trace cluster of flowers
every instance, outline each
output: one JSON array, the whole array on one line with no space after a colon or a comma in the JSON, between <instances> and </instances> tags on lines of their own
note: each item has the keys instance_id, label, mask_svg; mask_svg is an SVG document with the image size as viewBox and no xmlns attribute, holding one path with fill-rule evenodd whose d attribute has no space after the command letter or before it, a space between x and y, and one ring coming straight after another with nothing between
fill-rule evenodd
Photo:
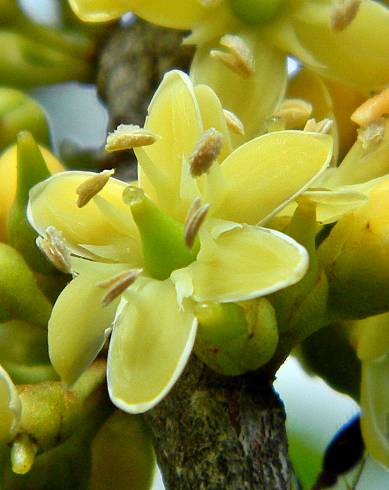
<instances>
[{"instance_id":1,"label":"cluster of flowers","mask_svg":"<svg viewBox=\"0 0 389 490\"><path fill-rule=\"evenodd\" d=\"M152 0L69 0L74 11L85 21L108 21L130 11L149 21L168 27L191 30L183 42L197 45L189 75L175 69L165 75L150 104L144 127L123 124L107 138L106 151L133 149L138 161L138 182L126 183L112 177L113 171L56 173L44 181L40 172L17 190L18 220L7 217L16 192L10 193L2 224L20 252L26 245L19 232L29 226L25 217L28 187L39 181L29 192L28 221L39 235L38 244L57 269L74 277L60 293L51 312L36 321L41 325L48 321L48 344L51 364L64 383L77 386L108 342L107 377L110 400L125 413L137 414L151 409L165 397L183 371L193 350L201 360L222 374L232 376L263 368L274 373L297 345L304 364L361 403L364 442L372 456L389 468L389 303L388 204L389 143L389 86L389 10L380 2L369 0L256 0L171 0L163 2ZM6 372L2 370L2 440L8 443L21 435L20 394ZM332 379L312 351L316 334L330 359L334 342L347 345L349 354L362 368L342 379L346 358L333 360ZM301 65L297 74L289 78L286 56L293 55ZM27 135L19 137L20 156L26 144L32 152ZM33 304L30 310L42 312L42 307ZM3 161L15 159L9 152Z\"/></svg>"}]
</instances>

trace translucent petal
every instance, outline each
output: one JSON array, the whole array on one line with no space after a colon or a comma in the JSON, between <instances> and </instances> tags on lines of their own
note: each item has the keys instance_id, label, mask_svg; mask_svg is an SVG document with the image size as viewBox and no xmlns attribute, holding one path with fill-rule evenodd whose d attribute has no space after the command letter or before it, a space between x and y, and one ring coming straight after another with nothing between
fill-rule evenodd
<instances>
[{"instance_id":1,"label":"translucent petal","mask_svg":"<svg viewBox=\"0 0 389 490\"><path fill-rule=\"evenodd\" d=\"M0 444L7 444L16 435L21 415L21 405L18 393L16 388L6 371L0 366Z\"/></svg>"},{"instance_id":2,"label":"translucent petal","mask_svg":"<svg viewBox=\"0 0 389 490\"><path fill-rule=\"evenodd\" d=\"M180 29L188 29L204 15L205 8L196 0L170 0L166 1L156 0L69 0L72 7L75 12L82 20L92 22L99 22L112 20L130 11L150 22L168 27Z\"/></svg>"},{"instance_id":3,"label":"translucent petal","mask_svg":"<svg viewBox=\"0 0 389 490\"><path fill-rule=\"evenodd\" d=\"M389 67L386 61L389 57L389 44L387 34L389 30L389 10L375 1L367 0L361 3L358 13L352 22L343 31L336 31L331 28L330 19L333 3L328 1L319 5L314 1L301 2L301 7L297 9L289 19L291 30L282 25L272 31L275 44L299 58L306 65L326 76L363 89L377 89L386 85L389 80Z\"/></svg>"},{"instance_id":4,"label":"translucent petal","mask_svg":"<svg viewBox=\"0 0 389 490\"><path fill-rule=\"evenodd\" d=\"M362 412L361 423L363 437L368 451L373 457L387 468L389 468L389 445L388 430L389 396L388 383L389 375L389 351L385 355L374 361L362 362L361 408Z\"/></svg>"},{"instance_id":5,"label":"translucent petal","mask_svg":"<svg viewBox=\"0 0 389 490\"><path fill-rule=\"evenodd\" d=\"M302 278L308 268L308 255L305 249L291 238L279 232L255 226L242 225L238 227L232 227L219 227L218 234L213 233L208 227L201 232L201 247L196 262L189 266L192 276L194 292L192 297L198 301L211 301L228 302L245 300L269 294L295 283Z\"/></svg>"},{"instance_id":6,"label":"translucent petal","mask_svg":"<svg viewBox=\"0 0 389 490\"><path fill-rule=\"evenodd\" d=\"M110 345L108 360L108 381L110 397L115 405L129 413L141 413L155 406L170 390L184 369L193 347L197 325L195 318L190 310L179 309L174 286L170 280L162 281L150 281L140 290L129 291L126 297L128 302L114 327Z\"/></svg>"},{"instance_id":7,"label":"translucent petal","mask_svg":"<svg viewBox=\"0 0 389 490\"><path fill-rule=\"evenodd\" d=\"M226 159L221 166L225 179L228 184L227 196L222 208L222 218L250 224L255 224L269 218L310 185L329 164L332 154L332 138L327 135L297 131L280 131L267 134L257 138L241 146Z\"/></svg>"},{"instance_id":8,"label":"translucent petal","mask_svg":"<svg viewBox=\"0 0 389 490\"><path fill-rule=\"evenodd\" d=\"M239 34L251 49L255 60L255 74L247 78L236 73L226 66L219 60L210 57L210 50L222 48L216 40L197 49L196 53L191 66L191 78L195 84L205 84L210 86L216 93L220 99L224 108L235 113L243 123L245 128L245 137L237 136L233 138L236 144L257 135L262 131L265 118L272 114L284 95L287 81L286 57L281 51L266 44L254 33L241 33Z\"/></svg>"},{"instance_id":9,"label":"translucent petal","mask_svg":"<svg viewBox=\"0 0 389 490\"><path fill-rule=\"evenodd\" d=\"M191 154L203 131L200 112L191 81L185 73L175 70L166 74L151 102L149 108L149 113L144 127L161 137L152 145L135 151L140 164L139 179L140 185L150 197L175 218L180 219L182 214L180 206L179 193L183 157ZM165 180L154 181L151 172L146 172L145 166L153 164L162 174Z\"/></svg>"},{"instance_id":10,"label":"translucent petal","mask_svg":"<svg viewBox=\"0 0 389 490\"><path fill-rule=\"evenodd\" d=\"M64 237L69 247L80 254L80 244L101 245L111 245L128 237L128 249L132 256L140 256L140 242L137 229L129 210L122 200L122 193L127 184L111 178L100 192L98 197L104 199L98 200L93 199L85 206L79 209L76 204L76 189L83 181L96 174L88 172L66 172L52 177L34 187L30 193L30 199L28 211L29 220L38 233L43 235L47 227L52 226L63 232ZM106 207L111 204L109 213ZM84 255L88 256L86 250Z\"/></svg>"},{"instance_id":11,"label":"translucent petal","mask_svg":"<svg viewBox=\"0 0 389 490\"><path fill-rule=\"evenodd\" d=\"M357 349L358 357L363 361L370 361L379 358L389 352L389 313L386 313L374 316L355 322L358 331L360 332L358 338L358 351Z\"/></svg>"},{"instance_id":12,"label":"translucent petal","mask_svg":"<svg viewBox=\"0 0 389 490\"><path fill-rule=\"evenodd\" d=\"M54 306L48 326L48 338L50 358L53 366L64 382L72 384L93 361L103 346L112 323L119 303L119 297L107 306L103 307L101 301L107 290L97 286L100 281L105 280L129 268L126 264L100 264L79 259L76 268L82 272L67 285L58 298Z\"/></svg>"}]
</instances>

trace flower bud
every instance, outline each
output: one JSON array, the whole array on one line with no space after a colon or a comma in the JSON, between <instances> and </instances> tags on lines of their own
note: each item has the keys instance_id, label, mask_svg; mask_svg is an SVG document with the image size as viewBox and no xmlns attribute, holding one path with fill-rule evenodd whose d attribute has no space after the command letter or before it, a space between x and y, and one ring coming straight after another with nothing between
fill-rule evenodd
<instances>
[{"instance_id":1,"label":"flower bud","mask_svg":"<svg viewBox=\"0 0 389 490\"><path fill-rule=\"evenodd\" d=\"M232 10L237 17L248 24L262 24L271 21L280 11L282 4L282 0L228 0Z\"/></svg>"},{"instance_id":2,"label":"flower bud","mask_svg":"<svg viewBox=\"0 0 389 490\"><path fill-rule=\"evenodd\" d=\"M0 139L0 150L13 143L16 138L17 133L23 130L30 130L38 142L49 145L49 128L45 113L38 103L25 94L17 90L9 88L0 87L0 124L1 128Z\"/></svg>"},{"instance_id":3,"label":"flower bud","mask_svg":"<svg viewBox=\"0 0 389 490\"><path fill-rule=\"evenodd\" d=\"M18 429L21 411L21 406L18 394L16 388L5 370L0 365L0 444L6 444L15 436Z\"/></svg>"},{"instance_id":4,"label":"flower bud","mask_svg":"<svg viewBox=\"0 0 389 490\"><path fill-rule=\"evenodd\" d=\"M196 355L206 364L217 372L226 375L234 376L258 369L269 361L274 353L278 342L278 333L277 324L273 308L265 298L249 301L238 304L233 303L215 304L200 304L196 309L196 316L199 322L195 348Z\"/></svg>"},{"instance_id":5,"label":"flower bud","mask_svg":"<svg viewBox=\"0 0 389 490\"><path fill-rule=\"evenodd\" d=\"M389 310L389 256L388 251L389 229L389 181L385 180L376 185L369 194L369 201L364 205L340 219L320 246L319 251L319 258L326 271L330 285L329 300L329 307L335 315L348 319L355 319L375 315Z\"/></svg>"}]
</instances>

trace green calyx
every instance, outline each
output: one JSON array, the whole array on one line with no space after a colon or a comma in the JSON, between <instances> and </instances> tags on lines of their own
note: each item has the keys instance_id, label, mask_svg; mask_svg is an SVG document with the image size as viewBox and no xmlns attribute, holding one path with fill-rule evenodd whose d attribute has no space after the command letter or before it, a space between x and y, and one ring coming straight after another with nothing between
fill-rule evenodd
<instances>
[{"instance_id":1,"label":"green calyx","mask_svg":"<svg viewBox=\"0 0 389 490\"><path fill-rule=\"evenodd\" d=\"M250 24L264 24L274 19L280 11L282 6L283 0L229 0L230 7L235 15L244 22Z\"/></svg>"},{"instance_id":2,"label":"green calyx","mask_svg":"<svg viewBox=\"0 0 389 490\"><path fill-rule=\"evenodd\" d=\"M256 370L268 362L274 353L278 342L278 329L274 311L271 304L264 298L239 304L230 303L219 304L215 303L198 305L196 309L196 316L199 322L195 351L198 357L210 367L221 374L233 376Z\"/></svg>"},{"instance_id":3,"label":"green calyx","mask_svg":"<svg viewBox=\"0 0 389 490\"><path fill-rule=\"evenodd\" d=\"M141 189L134 186L128 186L123 193L123 201L130 206L133 217L139 230L142 242L145 268L150 276L156 279L161 280L167 279L174 270L185 267L194 261L197 255L199 248L199 244L197 240L191 249L186 245L184 237L184 226L172 218L155 205L144 193Z\"/></svg>"}]
</instances>

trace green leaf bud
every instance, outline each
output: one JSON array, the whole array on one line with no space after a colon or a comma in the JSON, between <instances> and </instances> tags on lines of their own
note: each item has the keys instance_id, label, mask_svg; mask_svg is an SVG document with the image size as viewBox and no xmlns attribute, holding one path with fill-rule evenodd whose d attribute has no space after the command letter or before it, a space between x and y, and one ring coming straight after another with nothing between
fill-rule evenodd
<instances>
[{"instance_id":1,"label":"green leaf bud","mask_svg":"<svg viewBox=\"0 0 389 490\"><path fill-rule=\"evenodd\" d=\"M201 304L196 307L196 316L199 322L195 348L196 355L206 364L219 373L232 376L255 370L268 362L274 354L278 341L278 332L274 309L264 297L257 300L249 301L238 304L233 303L211 304Z\"/></svg>"},{"instance_id":2,"label":"green leaf bud","mask_svg":"<svg viewBox=\"0 0 389 490\"><path fill-rule=\"evenodd\" d=\"M266 23L274 19L279 12L282 6L283 0L229 0L230 7L235 15L241 20L249 24L261 24Z\"/></svg>"}]
</instances>

